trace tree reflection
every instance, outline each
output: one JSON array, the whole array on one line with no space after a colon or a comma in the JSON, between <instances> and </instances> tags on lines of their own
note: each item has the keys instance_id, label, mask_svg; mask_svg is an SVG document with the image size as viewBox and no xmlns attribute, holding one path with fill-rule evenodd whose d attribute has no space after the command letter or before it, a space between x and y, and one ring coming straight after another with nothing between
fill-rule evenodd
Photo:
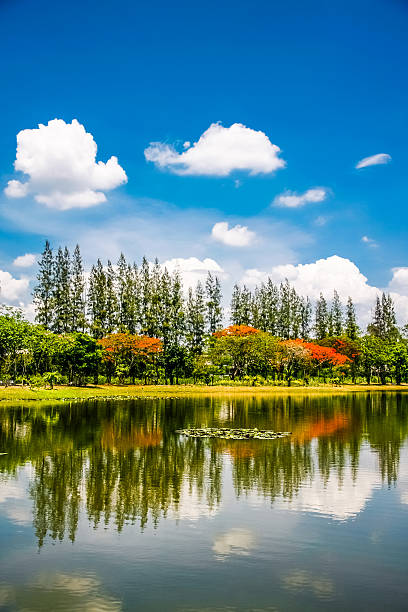
<instances>
[{"instance_id":1,"label":"tree reflection","mask_svg":"<svg viewBox=\"0 0 408 612\"><path fill-rule=\"evenodd\" d=\"M382 480L389 485L397 481L400 451L408 433L407 395L376 393L371 394L328 396L311 395L260 397L224 400L209 398L172 400L73 403L54 406L3 408L0 414L0 451L8 453L0 458L0 473L16 476L18 467L30 462L34 469L29 491L33 504L35 533L41 547L46 537L75 540L81 513L85 511L92 526L113 525L120 532L126 523L138 524L142 529L151 521L154 526L170 512L176 514L183 497L198 499L210 510L216 509L221 500L223 464L230 463L237 497L254 492L273 501L279 496L292 500L303 484L314 480L316 468L326 483L334 473L341 487L346 464L350 466L353 480L357 478L362 445L368 445L378 456L378 467ZM185 438L175 433L176 429L201 426L221 426L254 427L292 432L292 437L270 441L256 440L246 441L208 440Z\"/></svg>"}]
</instances>

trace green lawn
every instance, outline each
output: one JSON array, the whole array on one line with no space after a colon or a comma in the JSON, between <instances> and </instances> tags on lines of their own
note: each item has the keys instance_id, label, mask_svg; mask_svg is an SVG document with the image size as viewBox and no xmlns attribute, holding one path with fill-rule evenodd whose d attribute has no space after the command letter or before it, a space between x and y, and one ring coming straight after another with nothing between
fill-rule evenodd
<instances>
[{"instance_id":1,"label":"green lawn","mask_svg":"<svg viewBox=\"0 0 408 612\"><path fill-rule=\"evenodd\" d=\"M327 385L315 387L293 387L271 386L254 387L248 386L211 386L191 385L155 386L129 385L125 386L113 385L104 385L80 387L62 386L57 386L53 389L40 389L32 390L26 387L15 386L5 388L0 386L0 401L55 400L77 400L93 398L173 398L178 397L208 395L215 396L280 394L313 393L338 393L364 391L408 391L408 385L389 385L385 386L377 385L350 385L340 387Z\"/></svg>"}]
</instances>

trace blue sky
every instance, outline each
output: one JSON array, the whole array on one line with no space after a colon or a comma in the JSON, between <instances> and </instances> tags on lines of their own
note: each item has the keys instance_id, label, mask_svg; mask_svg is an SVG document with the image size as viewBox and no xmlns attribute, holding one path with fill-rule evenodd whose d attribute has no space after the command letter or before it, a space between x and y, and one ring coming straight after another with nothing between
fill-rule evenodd
<instances>
[{"instance_id":1,"label":"blue sky","mask_svg":"<svg viewBox=\"0 0 408 612\"><path fill-rule=\"evenodd\" d=\"M277 281L285 274L302 290L314 295L321 290L329 294L335 284L344 296L355 287L362 315L379 287L395 291L400 317L408 317L408 262L406 242L407 194L407 116L408 2L401 0L370 0L258 2L155 3L71 1L65 4L3 0L0 4L0 32L2 95L0 142L0 279L3 301L28 305L35 266L13 264L17 256L40 253L45 238L73 247L78 239L88 264L99 256L116 260L122 249L129 258L158 256L163 263L180 257L179 267L189 271L185 280L200 278L206 266L221 270L227 292L234 281L256 282L271 274ZM70 125L75 118L99 147L96 160L104 162L116 155L127 180L126 184L115 169L95 189L107 199L81 208L73 197L58 199L62 181L53 164L59 155L65 168L78 167L71 151L64 163L65 147L44 149L59 133L41 143L38 127L56 118ZM255 151L255 161L234 164L235 151L216 139L213 150L193 150L205 173L197 165L180 164L177 155L190 148L217 121L227 130L240 123L241 158L259 131L264 135L261 146L277 145L286 167L264 171L262 150ZM36 165L32 175L14 170L17 134L25 129L36 130L35 161L28 142L21 146L21 157ZM169 146L178 165L162 165L146 160L145 151L153 141ZM316 189L324 190L323 200L277 206L279 195L301 195ZM359 159L386 153L385 163L355 169ZM26 193L4 192L9 180L31 184ZM238 224L248 231L228 234ZM230 171L219 176L226 161Z\"/></svg>"}]
</instances>

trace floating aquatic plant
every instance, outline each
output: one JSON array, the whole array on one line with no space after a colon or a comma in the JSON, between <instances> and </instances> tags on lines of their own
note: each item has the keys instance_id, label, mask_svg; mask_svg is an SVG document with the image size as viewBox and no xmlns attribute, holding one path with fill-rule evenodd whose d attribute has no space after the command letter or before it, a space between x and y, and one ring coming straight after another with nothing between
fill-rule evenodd
<instances>
[{"instance_id":1,"label":"floating aquatic plant","mask_svg":"<svg viewBox=\"0 0 408 612\"><path fill-rule=\"evenodd\" d=\"M215 438L240 440L247 439L273 439L285 437L291 434L291 432L276 432L269 430L260 430L256 428L250 429L211 428L193 428L191 429L185 429L177 430L176 433L190 437L203 438Z\"/></svg>"}]
</instances>

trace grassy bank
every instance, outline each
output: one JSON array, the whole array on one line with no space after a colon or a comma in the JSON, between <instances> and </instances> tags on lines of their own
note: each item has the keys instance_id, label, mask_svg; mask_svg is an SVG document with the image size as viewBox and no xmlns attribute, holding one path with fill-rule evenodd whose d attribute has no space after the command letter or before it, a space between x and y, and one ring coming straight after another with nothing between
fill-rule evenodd
<instances>
[{"instance_id":1,"label":"grassy bank","mask_svg":"<svg viewBox=\"0 0 408 612\"><path fill-rule=\"evenodd\" d=\"M0 388L0 401L61 400L78 400L98 398L174 398L205 395L218 396L253 395L313 393L330 393L334 394L354 392L379 391L408 391L408 385L351 385L333 386L327 385L315 387L294 387L272 386L253 387L247 386L198 386L191 385L155 386L129 385L125 386L113 385L105 385L81 387L57 386L53 389L38 389L32 390L26 387L15 387Z\"/></svg>"}]
</instances>

